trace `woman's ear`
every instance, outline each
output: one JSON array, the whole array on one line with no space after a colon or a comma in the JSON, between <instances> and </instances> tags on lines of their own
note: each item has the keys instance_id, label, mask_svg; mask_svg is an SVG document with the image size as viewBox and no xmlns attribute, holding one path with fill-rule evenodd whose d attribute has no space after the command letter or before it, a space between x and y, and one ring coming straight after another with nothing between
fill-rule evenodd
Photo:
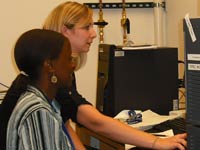
<instances>
[{"instance_id":1,"label":"woman's ear","mask_svg":"<svg viewBox=\"0 0 200 150\"><path fill-rule=\"evenodd\" d=\"M44 66L47 71L51 72L53 70L53 66L52 61L48 60L45 60L44 62Z\"/></svg>"},{"instance_id":2,"label":"woman's ear","mask_svg":"<svg viewBox=\"0 0 200 150\"><path fill-rule=\"evenodd\" d=\"M70 28L69 30L66 26L63 25L61 28L61 32L64 36L68 37L70 32Z\"/></svg>"}]
</instances>

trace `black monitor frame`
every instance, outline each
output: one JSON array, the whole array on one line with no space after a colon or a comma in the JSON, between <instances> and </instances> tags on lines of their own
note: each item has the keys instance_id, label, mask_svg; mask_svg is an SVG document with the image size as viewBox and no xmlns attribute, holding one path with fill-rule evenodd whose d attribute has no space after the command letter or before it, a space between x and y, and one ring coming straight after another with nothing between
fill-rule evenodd
<instances>
[{"instance_id":1,"label":"black monitor frame","mask_svg":"<svg viewBox=\"0 0 200 150\"><path fill-rule=\"evenodd\" d=\"M173 100L178 98L178 52L177 48L163 48L141 49L128 50L121 47L113 46L115 45L99 44L99 61L98 72L97 95L97 108L101 108L100 110L105 114L113 117L117 114L122 110L127 109L135 109L143 111L149 109L159 114L168 115L169 111L173 110ZM99 103L102 103L100 107Z\"/></svg>"}]
</instances>

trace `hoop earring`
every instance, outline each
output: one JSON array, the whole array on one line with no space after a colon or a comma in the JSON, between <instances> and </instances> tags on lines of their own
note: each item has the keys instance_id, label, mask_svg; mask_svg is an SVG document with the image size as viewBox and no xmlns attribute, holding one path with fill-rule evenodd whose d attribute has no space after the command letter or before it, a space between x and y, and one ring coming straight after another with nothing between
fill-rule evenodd
<instances>
[{"instance_id":1,"label":"hoop earring","mask_svg":"<svg viewBox=\"0 0 200 150\"><path fill-rule=\"evenodd\" d=\"M56 75L54 73L51 77L51 83L55 83L53 84L57 83L58 80Z\"/></svg>"}]
</instances>

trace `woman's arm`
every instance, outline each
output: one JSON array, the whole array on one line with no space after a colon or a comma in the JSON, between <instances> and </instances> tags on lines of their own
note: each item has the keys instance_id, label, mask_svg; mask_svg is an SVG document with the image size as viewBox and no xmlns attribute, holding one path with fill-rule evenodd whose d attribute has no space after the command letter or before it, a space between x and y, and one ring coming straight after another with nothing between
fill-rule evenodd
<instances>
[{"instance_id":1,"label":"woman's arm","mask_svg":"<svg viewBox=\"0 0 200 150\"><path fill-rule=\"evenodd\" d=\"M107 137L111 139L122 143L136 145L134 146L143 147L157 149L173 149L178 148L181 150L185 150L185 148L187 144L185 140L186 138L186 134L176 135L176 136L164 139L158 138L152 135L142 131L138 130L110 117L104 115L100 113L97 109L90 105L80 105L78 109L78 113L77 116L78 122L86 127L91 130Z\"/></svg>"},{"instance_id":2,"label":"woman's arm","mask_svg":"<svg viewBox=\"0 0 200 150\"><path fill-rule=\"evenodd\" d=\"M70 123L69 119L65 124L65 126L67 129L73 142L75 146L75 149L78 150L85 150L86 149L82 143L77 135L73 129L70 124Z\"/></svg>"}]
</instances>

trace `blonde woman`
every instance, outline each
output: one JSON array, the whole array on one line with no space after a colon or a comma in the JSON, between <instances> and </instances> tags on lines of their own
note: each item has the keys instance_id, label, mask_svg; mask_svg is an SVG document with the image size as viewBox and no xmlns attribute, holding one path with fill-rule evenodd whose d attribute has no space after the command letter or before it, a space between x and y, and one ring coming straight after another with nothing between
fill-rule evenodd
<instances>
[{"instance_id":1,"label":"blonde woman","mask_svg":"<svg viewBox=\"0 0 200 150\"><path fill-rule=\"evenodd\" d=\"M85 148L69 125L68 120L71 119L76 122L94 131L111 139L122 143L131 144L136 146L141 147L156 149L163 149L168 150L177 148L181 150L185 150L187 144L186 140L186 134L182 134L176 135L172 137L164 139L159 138L152 135L139 130L135 129L109 117L102 114L94 107L83 97L79 94L76 88L75 75L74 77L74 81L71 89L64 89L60 91L57 97L61 105L61 111L63 119L66 123L66 125L72 135L76 148L80 150ZM93 14L91 9L79 3L75 2L65 2L56 7L49 15L46 20L44 24L44 29L48 29L59 32L68 38L71 44L72 50L73 53L80 54L87 53L92 43L94 38L96 37L96 33L93 27L93 20L92 18Z\"/></svg>"}]
</instances>

